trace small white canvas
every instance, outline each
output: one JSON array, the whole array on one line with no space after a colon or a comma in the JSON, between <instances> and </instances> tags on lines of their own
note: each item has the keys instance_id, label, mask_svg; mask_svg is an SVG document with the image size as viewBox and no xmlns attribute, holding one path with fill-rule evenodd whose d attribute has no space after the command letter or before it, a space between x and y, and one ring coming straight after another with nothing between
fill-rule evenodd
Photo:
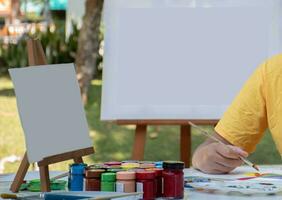
<instances>
[{"instance_id":1,"label":"small white canvas","mask_svg":"<svg viewBox=\"0 0 282 200\"><path fill-rule=\"evenodd\" d=\"M28 158L30 163L39 161L46 157L58 154L81 149L91 147L92 143L89 136L89 132L86 117L80 95L78 83L76 77L75 69L73 64L57 64L53 65L49 65L10 69L9 72L13 82L17 100L18 111L20 116L21 123L24 131Z\"/></svg>"}]
</instances>

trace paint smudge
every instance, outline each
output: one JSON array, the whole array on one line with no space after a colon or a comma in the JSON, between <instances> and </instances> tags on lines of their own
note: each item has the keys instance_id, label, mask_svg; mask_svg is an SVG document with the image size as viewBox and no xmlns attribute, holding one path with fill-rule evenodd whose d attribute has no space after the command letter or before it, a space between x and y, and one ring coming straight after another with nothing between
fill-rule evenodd
<instances>
[{"instance_id":1,"label":"paint smudge","mask_svg":"<svg viewBox=\"0 0 282 200\"><path fill-rule=\"evenodd\" d=\"M249 173L243 175L251 177L243 177L240 179L229 180L217 178L210 178L198 176L193 176L185 177L185 188L195 192L201 192L213 194L237 195L255 195L253 196L262 195L273 195L282 194L282 182L278 181L273 182L273 180L267 178L279 177L277 179L282 179L282 174L275 174L267 173L263 174L255 173ZM262 177L266 178L265 181L253 179L251 178L257 178Z\"/></svg>"},{"instance_id":2,"label":"paint smudge","mask_svg":"<svg viewBox=\"0 0 282 200\"><path fill-rule=\"evenodd\" d=\"M236 179L238 180L248 180L256 178L263 178L278 179L282 179L282 174L268 173L248 173L244 174L246 176L244 177Z\"/></svg>"}]
</instances>

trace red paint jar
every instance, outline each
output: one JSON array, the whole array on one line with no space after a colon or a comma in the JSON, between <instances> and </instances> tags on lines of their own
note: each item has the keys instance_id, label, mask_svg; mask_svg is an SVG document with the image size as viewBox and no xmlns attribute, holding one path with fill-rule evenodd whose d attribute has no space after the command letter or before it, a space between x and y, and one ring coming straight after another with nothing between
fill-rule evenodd
<instances>
[{"instance_id":1,"label":"red paint jar","mask_svg":"<svg viewBox=\"0 0 282 200\"><path fill-rule=\"evenodd\" d=\"M184 175L183 171L184 167L184 163L183 162L171 161L167 161L163 163L163 167L164 169L162 175L163 173L164 185L164 195L162 195L166 198L177 199L182 199L184 196Z\"/></svg>"},{"instance_id":2,"label":"red paint jar","mask_svg":"<svg viewBox=\"0 0 282 200\"><path fill-rule=\"evenodd\" d=\"M106 171L102 169L92 169L90 168L85 170L85 190L88 191L100 191L101 189L101 174Z\"/></svg>"},{"instance_id":3,"label":"red paint jar","mask_svg":"<svg viewBox=\"0 0 282 200\"><path fill-rule=\"evenodd\" d=\"M162 197L163 195L163 177L162 175L163 169L155 168L156 169L152 169L155 171L156 175L156 197L159 198L157 197Z\"/></svg>"},{"instance_id":4,"label":"red paint jar","mask_svg":"<svg viewBox=\"0 0 282 200\"><path fill-rule=\"evenodd\" d=\"M136 172L136 191L139 192L143 192L143 197L141 197L141 199L146 200L152 200L156 198L155 184L155 172L153 171L140 171Z\"/></svg>"},{"instance_id":5,"label":"red paint jar","mask_svg":"<svg viewBox=\"0 0 282 200\"><path fill-rule=\"evenodd\" d=\"M154 171L155 171L155 174L156 178L155 179L156 195L157 199L158 197L162 197L163 195L163 178L162 174L163 170L162 168L150 168L145 170Z\"/></svg>"}]
</instances>

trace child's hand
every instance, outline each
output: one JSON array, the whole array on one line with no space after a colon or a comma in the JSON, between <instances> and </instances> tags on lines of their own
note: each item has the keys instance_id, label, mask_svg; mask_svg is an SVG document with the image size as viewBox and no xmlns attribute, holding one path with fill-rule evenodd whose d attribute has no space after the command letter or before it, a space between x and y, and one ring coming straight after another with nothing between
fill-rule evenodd
<instances>
[{"instance_id":1,"label":"child's hand","mask_svg":"<svg viewBox=\"0 0 282 200\"><path fill-rule=\"evenodd\" d=\"M213 174L227 173L234 169L235 168L241 165L243 162L240 158L240 156L244 157L244 158L248 156L248 153L244 151L240 148L235 146L229 145L221 144L217 142L214 142L210 143L205 143L200 146L196 151L194 154L193 159L193 166L198 169L206 173L215 173Z\"/></svg>"}]
</instances>

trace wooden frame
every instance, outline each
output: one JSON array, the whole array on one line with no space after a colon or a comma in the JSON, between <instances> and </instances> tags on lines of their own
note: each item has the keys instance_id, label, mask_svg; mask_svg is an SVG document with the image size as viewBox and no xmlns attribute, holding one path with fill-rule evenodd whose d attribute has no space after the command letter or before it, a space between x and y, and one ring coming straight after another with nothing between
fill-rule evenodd
<instances>
[{"instance_id":1,"label":"wooden frame","mask_svg":"<svg viewBox=\"0 0 282 200\"><path fill-rule=\"evenodd\" d=\"M82 157L87 155L94 154L94 147L87 147L89 148L80 149L72 151L47 157L38 162L40 176L41 186L41 191L46 192L50 191L49 165L55 163L73 159L75 163L82 163L83 161ZM47 64L46 56L45 55L41 44L39 40L28 39L27 43L28 57L29 65L43 65ZM28 159L26 151L20 165L13 182L11 185L10 190L13 192L18 192L30 165Z\"/></svg>"},{"instance_id":2,"label":"wooden frame","mask_svg":"<svg viewBox=\"0 0 282 200\"><path fill-rule=\"evenodd\" d=\"M119 125L136 125L135 133L134 146L133 144L132 159L135 160L143 160L144 158L145 145L146 141L147 126L150 125L179 125L180 127L180 160L184 162L185 163L185 167L190 167L191 159L191 127L188 123L188 121L190 121L196 124L201 125L216 125L218 121L219 120L191 120L177 119L173 120L165 119L163 120L150 119L146 120L118 120L115 122Z\"/></svg>"}]
</instances>

